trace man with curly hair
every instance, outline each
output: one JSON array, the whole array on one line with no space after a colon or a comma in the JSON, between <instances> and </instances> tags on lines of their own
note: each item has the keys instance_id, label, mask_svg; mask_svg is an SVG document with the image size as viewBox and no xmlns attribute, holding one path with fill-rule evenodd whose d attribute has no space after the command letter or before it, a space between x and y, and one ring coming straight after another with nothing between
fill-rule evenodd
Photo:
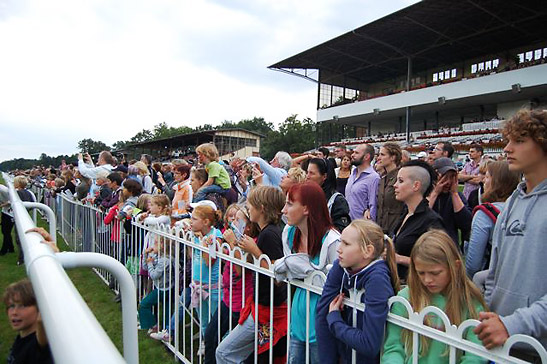
<instances>
[{"instance_id":1,"label":"man with curly hair","mask_svg":"<svg viewBox=\"0 0 547 364\"><path fill-rule=\"evenodd\" d=\"M493 312L480 314L481 324L474 330L488 349L504 344L510 335L523 334L537 338L547 349L547 281L544 274L544 268L547 261L547 248L546 244L547 228L545 217L547 210L547 110L524 110L520 111L504 125L502 133L507 142L505 150L510 170L521 172L525 181L521 183L506 202L506 208L499 216L493 233L491 261L486 285L485 300ZM533 362L540 362L538 355L518 348L511 353L523 359Z\"/></svg>"}]
</instances>

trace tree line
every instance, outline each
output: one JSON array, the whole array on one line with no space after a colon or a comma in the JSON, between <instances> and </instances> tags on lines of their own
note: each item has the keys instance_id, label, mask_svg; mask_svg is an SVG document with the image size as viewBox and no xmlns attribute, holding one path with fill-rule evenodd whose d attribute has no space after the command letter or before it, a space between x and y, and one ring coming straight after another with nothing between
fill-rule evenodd
<instances>
[{"instance_id":1,"label":"tree line","mask_svg":"<svg viewBox=\"0 0 547 364\"><path fill-rule=\"evenodd\" d=\"M239 128L260 133L264 136L261 142L261 156L269 161L277 151L282 150L291 153L298 153L312 149L318 145L331 140L338 140L343 137L348 137L348 131L338 124L319 124L308 118L301 119L295 114L286 118L277 128L270 122L261 117L255 117L251 119L245 119L235 122L225 120L220 125L214 126L210 124L206 124L193 128L186 126L173 127L164 122L159 123L151 129L143 129L127 140L119 140L110 146L101 141L96 141L89 138L80 140L77 145L79 152L86 152L92 154L105 150L114 151L126 148L131 145L147 141L157 140L200 131L217 130ZM68 155L50 156L42 153L38 159L31 159L17 158L0 163L0 170L7 171L17 169L28 169L37 165L58 167L64 159L68 163L76 161L77 154Z\"/></svg>"}]
</instances>

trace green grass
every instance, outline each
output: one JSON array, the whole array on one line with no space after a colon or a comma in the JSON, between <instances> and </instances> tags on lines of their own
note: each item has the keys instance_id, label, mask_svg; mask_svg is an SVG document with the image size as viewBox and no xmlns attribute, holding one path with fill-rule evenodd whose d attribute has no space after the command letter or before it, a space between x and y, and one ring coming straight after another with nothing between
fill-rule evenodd
<instances>
[{"instance_id":1,"label":"green grass","mask_svg":"<svg viewBox=\"0 0 547 364\"><path fill-rule=\"evenodd\" d=\"M114 295L92 270L88 268L82 268L67 271L70 278L117 348L123 353L121 305L113 301ZM139 331L139 353L140 363L175 363L174 356L165 347L162 343L149 338L145 332ZM26 277L26 272L24 266L16 266L17 253L12 253L0 257L0 289L1 293L10 284ZM4 361L16 335L10 326L4 309L0 317L0 362ZM61 236L57 234L60 250L68 250ZM46 223L39 221L38 225L47 229ZM3 235L0 240L3 244Z\"/></svg>"}]
</instances>

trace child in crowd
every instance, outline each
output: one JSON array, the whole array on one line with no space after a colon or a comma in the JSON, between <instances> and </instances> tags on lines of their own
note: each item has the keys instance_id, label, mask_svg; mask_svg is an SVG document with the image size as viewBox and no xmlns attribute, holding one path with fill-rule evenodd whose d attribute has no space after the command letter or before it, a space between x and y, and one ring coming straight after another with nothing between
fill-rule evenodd
<instances>
[{"instance_id":1,"label":"child in crowd","mask_svg":"<svg viewBox=\"0 0 547 364\"><path fill-rule=\"evenodd\" d=\"M55 183L56 175L54 174L50 174L47 176L47 180L45 186L47 189L51 189L55 188Z\"/></svg>"},{"instance_id":2,"label":"child in crowd","mask_svg":"<svg viewBox=\"0 0 547 364\"><path fill-rule=\"evenodd\" d=\"M15 177L13 181L13 185L21 201L26 202L36 202L36 198L34 193L27 189L28 179L24 176L19 175ZM24 262L24 255L20 240L18 234L15 234L16 239L16 243L19 249L17 265L22 265Z\"/></svg>"},{"instance_id":3,"label":"child in crowd","mask_svg":"<svg viewBox=\"0 0 547 364\"><path fill-rule=\"evenodd\" d=\"M337 249L340 242L340 234L332 224L323 191L319 185L313 182L306 182L293 185L288 192L285 206L282 211L287 221L282 237L285 258L276 260L274 270L277 278L281 273L281 278L288 276L299 279L304 279L314 271L327 272L327 266L331 265L337 257ZM306 361L306 343L309 343L309 364L320 363L316 337L315 323L316 311L316 306L320 296L312 293L307 298L307 290L297 287L292 300L290 334L289 363L300 363ZM309 329L305 323L309 321Z\"/></svg>"},{"instance_id":4,"label":"child in crowd","mask_svg":"<svg viewBox=\"0 0 547 364\"><path fill-rule=\"evenodd\" d=\"M139 289L143 292L149 292L152 286L152 282L149 279L144 262L142 259L142 254L144 250L143 246L146 239L146 231L143 229L135 229L134 243L136 241L137 247L132 251L132 255L139 257L136 262L139 267L138 275L140 276ZM141 194L138 198L136 206L131 213L132 217L137 221L141 221L141 215L148 212L151 203L152 195L148 194Z\"/></svg>"},{"instance_id":5,"label":"child in crowd","mask_svg":"<svg viewBox=\"0 0 547 364\"><path fill-rule=\"evenodd\" d=\"M154 184L150 175L150 172L148 168L144 162L140 161L139 161L134 164L134 165L137 169L142 182L143 190L143 192L147 193L151 193L150 194L155 192L156 188L154 188Z\"/></svg>"},{"instance_id":6,"label":"child in crowd","mask_svg":"<svg viewBox=\"0 0 547 364\"><path fill-rule=\"evenodd\" d=\"M220 310L220 332L218 329L219 315L218 310L212 316L205 335L205 364L216 363L215 353L219 340L223 338L226 333L237 325L240 315L241 310L247 298L253 295L253 271L247 270L243 273L242 266L235 264L227 263L224 267L222 278L222 286L223 292ZM259 233L259 226L255 223L251 222L248 209L244 206L238 206L234 221L230 222L230 226L223 234L225 240L230 246L232 250L237 246L245 234L255 240ZM239 251L235 251L233 255L237 258L241 258Z\"/></svg>"},{"instance_id":7,"label":"child in crowd","mask_svg":"<svg viewBox=\"0 0 547 364\"><path fill-rule=\"evenodd\" d=\"M198 157L200 163L204 164L208 177L207 181L200 188L197 192L194 198L195 203L205 199L206 193L216 192L225 195L231 188L231 182L229 174L223 166L219 164L219 154L215 145L211 143L206 143L198 146L196 150Z\"/></svg>"},{"instance_id":8,"label":"child in crowd","mask_svg":"<svg viewBox=\"0 0 547 364\"><path fill-rule=\"evenodd\" d=\"M236 220L236 215L237 213L240 209L239 205L235 204L230 204L227 208L224 214L223 221L223 225L222 232L224 233L226 230L231 228L231 224Z\"/></svg>"},{"instance_id":9,"label":"child in crowd","mask_svg":"<svg viewBox=\"0 0 547 364\"><path fill-rule=\"evenodd\" d=\"M390 240L383 232L382 228L372 221L359 219L353 221L343 230L338 251L338 257L328 275L323 289L323 293L317 305L316 330L319 353L322 362L335 363L352 363L353 350L355 350L357 363L379 363L386 319L389 311L388 300L399 288L394 249ZM343 300L350 293L356 294L358 290L365 290L359 301L366 306L364 312L348 307L344 309ZM385 260L381 257L385 251Z\"/></svg>"},{"instance_id":10,"label":"child in crowd","mask_svg":"<svg viewBox=\"0 0 547 364\"><path fill-rule=\"evenodd\" d=\"M141 221L144 225L153 229L162 226L169 226L170 222L171 208L169 198L165 195L152 195L148 203L148 211L142 213L138 216L138 220ZM142 247L140 249L143 253L150 249L158 238L158 235L152 231L146 233L144 238ZM141 257L141 269L146 271L147 267L144 253Z\"/></svg>"},{"instance_id":11,"label":"child in crowd","mask_svg":"<svg viewBox=\"0 0 547 364\"><path fill-rule=\"evenodd\" d=\"M142 213L143 214L149 212L149 208L151 203L152 197L152 195L148 194L142 194L138 197L137 201L136 206L132 211L132 217L140 221Z\"/></svg>"},{"instance_id":12,"label":"child in crowd","mask_svg":"<svg viewBox=\"0 0 547 364\"><path fill-rule=\"evenodd\" d=\"M181 215L186 214L190 203L192 202L193 194L192 188L190 182L190 175L191 167L187 165L176 167L174 175L174 179L177 184L173 188L175 192L173 198L172 205L173 215Z\"/></svg>"},{"instance_id":13,"label":"child in crowd","mask_svg":"<svg viewBox=\"0 0 547 364\"><path fill-rule=\"evenodd\" d=\"M122 195L119 200L117 204L111 207L108 212L104 217L103 221L105 225L112 225L111 229L110 240L115 243L119 243L121 234L120 221L117 217L119 216L120 208L124 205L125 201L124 195Z\"/></svg>"},{"instance_id":14,"label":"child in crowd","mask_svg":"<svg viewBox=\"0 0 547 364\"><path fill-rule=\"evenodd\" d=\"M144 212L139 215L139 219L142 220L143 224L149 226L153 226L157 227L161 225L169 226L171 221L170 219L171 211L171 204L168 197L160 194L151 196L148 203L148 211Z\"/></svg>"},{"instance_id":15,"label":"child in crowd","mask_svg":"<svg viewBox=\"0 0 547 364\"><path fill-rule=\"evenodd\" d=\"M485 310L486 305L480 292L467 276L462 258L457 247L449 235L443 231L437 230L432 230L423 234L417 241L411 252L408 281L408 286L397 294L407 299L415 312L419 312L427 306L434 306L444 311L450 320L451 324L458 325L468 319L478 319L480 312ZM388 323L386 333L382 363L390 364L395 363L412 363L412 332L394 324ZM431 363L449 363L449 350L446 345L430 339L422 335L419 340L419 362L424 364ZM458 363L486 363L486 360L468 353L463 354L459 353ZM445 329L440 319L434 315L428 314L424 321L429 326L444 331ZM408 317L408 313L402 304L396 303L392 305L392 312L398 316ZM465 333L465 339L480 345L480 341L471 329Z\"/></svg>"},{"instance_id":16,"label":"child in crowd","mask_svg":"<svg viewBox=\"0 0 547 364\"><path fill-rule=\"evenodd\" d=\"M55 178L54 185L52 188L53 190L60 189L65 186L65 181L61 178L57 177L59 178Z\"/></svg>"},{"instance_id":17,"label":"child in crowd","mask_svg":"<svg viewBox=\"0 0 547 364\"><path fill-rule=\"evenodd\" d=\"M258 346L257 354L260 358L262 353L267 358L271 344L273 346L274 363L286 363L287 306L286 302L287 290L285 284L273 285L273 297L270 296L271 278L261 274L257 274L258 290L249 296L240 314L239 323L219 345L216 351L216 357L217 363L241 363L253 352L256 338ZM243 236L238 244L241 249L249 254L249 259L258 258L263 254L268 256L272 261L283 257L282 234L279 224L281 213L285 200L283 193L277 188L269 186L258 186L251 190L247 200L250 221L258 224L260 231L256 242L249 236ZM273 327L271 326L270 317L271 302L273 305ZM268 268L268 264L263 258L260 262L262 267ZM255 338L255 327L260 334ZM258 306L254 305L256 296L258 301ZM254 319L258 315L258 324ZM274 337L269 337L272 330Z\"/></svg>"},{"instance_id":18,"label":"child in crowd","mask_svg":"<svg viewBox=\"0 0 547 364\"><path fill-rule=\"evenodd\" d=\"M208 179L207 171L203 168L199 168L197 169L192 169L191 174L190 180L190 184L192 189L194 198L194 202L197 202L195 197L198 192ZM218 210L225 211L226 206L226 200L220 194L215 192L213 193L208 192L205 195L204 199L211 200L216 206Z\"/></svg>"},{"instance_id":19,"label":"child in crowd","mask_svg":"<svg viewBox=\"0 0 547 364\"><path fill-rule=\"evenodd\" d=\"M123 205L121 206L116 219L120 220L123 225L125 233L123 245L120 254L120 261L124 263L126 262L126 258L129 251L130 237L132 230L131 225L131 221L133 210L136 206L139 197L142 191L142 187L139 182L132 180L124 180L123 187L120 197L123 201Z\"/></svg>"},{"instance_id":20,"label":"child in crowd","mask_svg":"<svg viewBox=\"0 0 547 364\"><path fill-rule=\"evenodd\" d=\"M211 314L219 305L221 291L219 283L220 271L220 260L213 258L207 253L194 248L192 254L192 283L190 284L191 292L191 306L198 311L201 326L200 335L203 339L210 319ZM204 201L197 204L192 212L191 223L191 227L193 234L193 242L207 248L221 242L222 234L219 230L214 227L221 217L221 212L217 210L213 203L209 201ZM204 344L202 343L199 348L198 355L204 355Z\"/></svg>"},{"instance_id":21,"label":"child in crowd","mask_svg":"<svg viewBox=\"0 0 547 364\"><path fill-rule=\"evenodd\" d=\"M97 186L99 186L98 192L97 190L94 197L93 195L91 200L93 204L97 206L101 204L103 200L107 198L112 194L112 190L110 189L107 177L106 177L100 176L102 177L97 177L96 182Z\"/></svg>"},{"instance_id":22,"label":"child in crowd","mask_svg":"<svg viewBox=\"0 0 547 364\"><path fill-rule=\"evenodd\" d=\"M138 196L142 193L142 185L138 181L126 179L123 184L122 194L121 192L120 199L123 195L125 201L119 212L118 217L121 220L130 219L131 217L132 211L136 204L138 200Z\"/></svg>"},{"instance_id":23,"label":"child in crowd","mask_svg":"<svg viewBox=\"0 0 547 364\"><path fill-rule=\"evenodd\" d=\"M28 278L7 286L3 298L9 321L12 327L18 334L8 354L7 363L22 363L45 364L53 363L52 355L48 343L47 337L43 326L32 286Z\"/></svg>"},{"instance_id":24,"label":"child in crowd","mask_svg":"<svg viewBox=\"0 0 547 364\"><path fill-rule=\"evenodd\" d=\"M165 302L170 300L170 291L174 286L175 282L174 275L174 269L171 255L172 249L167 242L166 238L157 236L153 245L144 251L144 258L149 276L153 281L153 290L141 300L138 311L141 330L148 330L148 335L157 331L157 322L158 302ZM166 323L169 315L167 311L167 307L163 307L163 322ZM156 306L156 310L152 309Z\"/></svg>"}]
</instances>

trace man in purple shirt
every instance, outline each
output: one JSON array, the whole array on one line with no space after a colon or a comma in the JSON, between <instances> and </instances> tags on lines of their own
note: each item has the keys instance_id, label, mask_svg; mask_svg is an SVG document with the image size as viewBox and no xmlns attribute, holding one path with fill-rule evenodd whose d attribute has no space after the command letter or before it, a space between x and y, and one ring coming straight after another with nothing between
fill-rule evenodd
<instances>
[{"instance_id":1,"label":"man in purple shirt","mask_svg":"<svg viewBox=\"0 0 547 364\"><path fill-rule=\"evenodd\" d=\"M375 154L374 147L368 144L361 144L356 147L352 154L352 165L356 166L349 178L346 187L345 194L350 210L350 216L352 220L364 218L375 220L376 216L377 202L376 203L378 186L380 177L371 165L373 159Z\"/></svg>"},{"instance_id":2,"label":"man in purple shirt","mask_svg":"<svg viewBox=\"0 0 547 364\"><path fill-rule=\"evenodd\" d=\"M467 200L471 192L479 188L479 186L481 179L479 176L479 167L483 154L483 147L477 144L471 144L469 151L469 155L471 160L464 165L463 169L458 176L459 182L464 182L464 187L463 194Z\"/></svg>"}]
</instances>

